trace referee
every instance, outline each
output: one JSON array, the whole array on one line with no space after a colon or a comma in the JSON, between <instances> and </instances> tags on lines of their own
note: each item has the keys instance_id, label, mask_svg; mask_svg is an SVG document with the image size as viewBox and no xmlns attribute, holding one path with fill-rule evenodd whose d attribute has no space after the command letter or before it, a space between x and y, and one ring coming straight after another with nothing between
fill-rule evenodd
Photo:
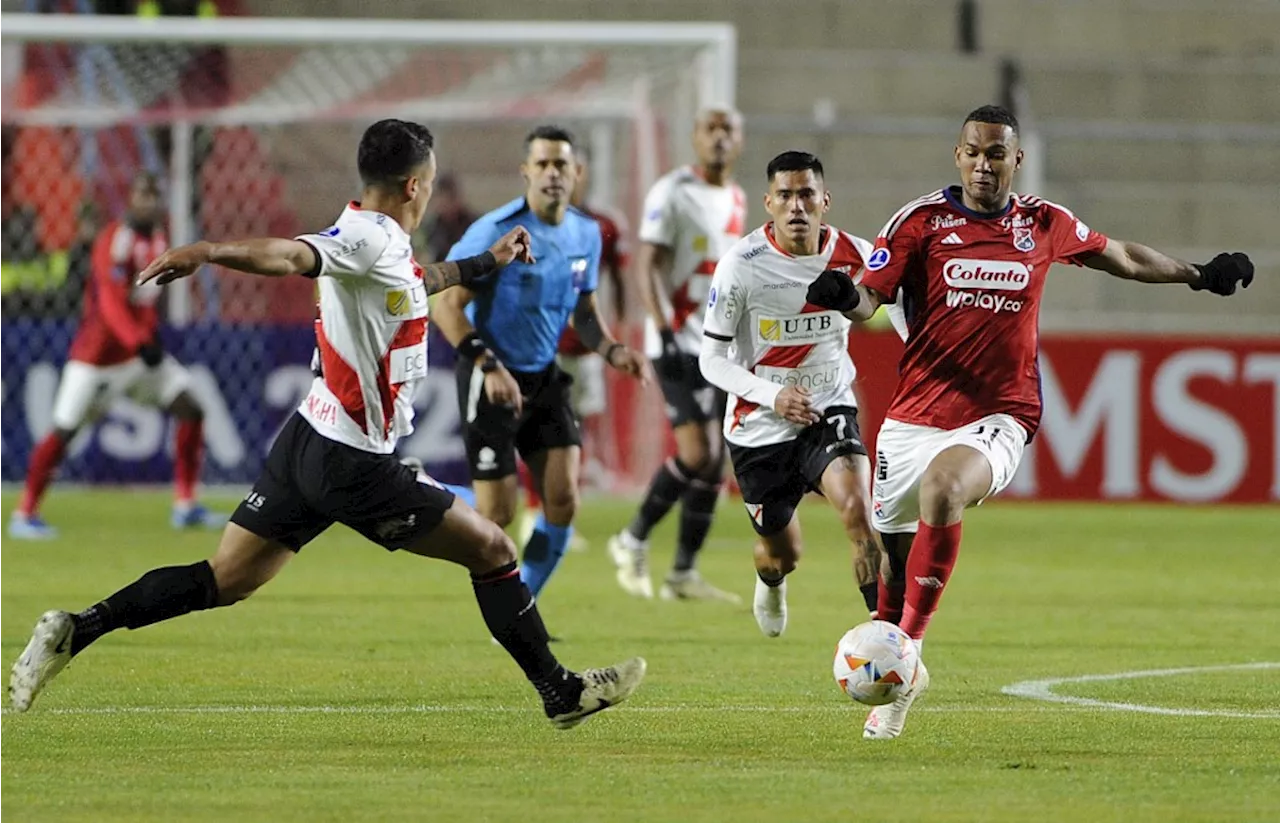
<instances>
[{"instance_id":1,"label":"referee","mask_svg":"<svg viewBox=\"0 0 1280 823\"><path fill-rule=\"evenodd\" d=\"M522 577L535 596L544 587L568 547L579 499L580 430L570 399L571 378L556 365L557 343L570 320L586 347L601 354L611 367L648 382L652 375L646 358L611 337L598 315L595 296L601 252L601 234L596 220L569 205L577 174L572 134L556 126L540 126L527 135L521 172L527 187L524 195L479 218L449 252L449 261L480 254L515 225L525 225L531 236L532 263L516 262L481 280L442 292L433 315L444 336L458 349L458 393L465 445L480 513L504 528L513 520L518 498L516 454L529 466L545 507L523 552Z\"/></svg>"}]
</instances>

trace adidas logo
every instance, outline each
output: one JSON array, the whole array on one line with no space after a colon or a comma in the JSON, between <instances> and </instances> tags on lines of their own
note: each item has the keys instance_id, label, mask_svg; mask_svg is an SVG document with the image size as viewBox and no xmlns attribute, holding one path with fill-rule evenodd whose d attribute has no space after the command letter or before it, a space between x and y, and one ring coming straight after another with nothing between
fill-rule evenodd
<instances>
[{"instance_id":1,"label":"adidas logo","mask_svg":"<svg viewBox=\"0 0 1280 823\"><path fill-rule=\"evenodd\" d=\"M957 233L953 231L940 241L944 244L956 245L965 243Z\"/></svg>"},{"instance_id":2,"label":"adidas logo","mask_svg":"<svg viewBox=\"0 0 1280 823\"><path fill-rule=\"evenodd\" d=\"M917 576L914 582L923 587L937 589L942 589L945 583L935 576L929 576L925 577Z\"/></svg>"}]
</instances>

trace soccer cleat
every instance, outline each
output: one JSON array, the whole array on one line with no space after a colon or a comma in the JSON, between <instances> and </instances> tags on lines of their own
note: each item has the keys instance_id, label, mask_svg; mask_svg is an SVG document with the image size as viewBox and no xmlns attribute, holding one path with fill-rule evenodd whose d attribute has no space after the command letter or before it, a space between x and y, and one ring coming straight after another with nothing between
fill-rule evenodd
<instances>
[{"instance_id":1,"label":"soccer cleat","mask_svg":"<svg viewBox=\"0 0 1280 823\"><path fill-rule=\"evenodd\" d=\"M630 533L625 530L609 539L607 546L610 555L617 568L616 579L620 587L629 594L648 599L653 599L653 588L648 572L648 555L649 547L647 541L636 540Z\"/></svg>"},{"instance_id":2,"label":"soccer cleat","mask_svg":"<svg viewBox=\"0 0 1280 823\"><path fill-rule=\"evenodd\" d=\"M24 514L15 510L11 516L7 532L11 538L21 540L48 540L55 539L58 535L57 530L46 523L36 514Z\"/></svg>"},{"instance_id":3,"label":"soccer cleat","mask_svg":"<svg viewBox=\"0 0 1280 823\"><path fill-rule=\"evenodd\" d=\"M11 668L8 693L14 711L26 712L40 692L66 665L71 659L71 640L74 629L73 617L65 611L52 610L43 614L36 623L31 639L21 655Z\"/></svg>"},{"instance_id":4,"label":"soccer cleat","mask_svg":"<svg viewBox=\"0 0 1280 823\"><path fill-rule=\"evenodd\" d=\"M184 504L175 503L171 511L171 526L175 529L219 529L226 525L229 519L227 515L210 511L200 503Z\"/></svg>"},{"instance_id":5,"label":"soccer cleat","mask_svg":"<svg viewBox=\"0 0 1280 823\"><path fill-rule=\"evenodd\" d=\"M888 705L878 706L871 710L864 725L863 737L867 739L892 739L900 736L905 727L907 713L913 702L928 688L930 680L928 672L922 659L918 666L916 681L910 690Z\"/></svg>"},{"instance_id":6,"label":"soccer cleat","mask_svg":"<svg viewBox=\"0 0 1280 823\"><path fill-rule=\"evenodd\" d=\"M577 708L572 711L552 715L548 718L559 729L570 729L594 714L624 701L635 691L644 677L647 665L643 657L636 657L624 662L604 668L584 670L578 674L584 685Z\"/></svg>"},{"instance_id":7,"label":"soccer cleat","mask_svg":"<svg viewBox=\"0 0 1280 823\"><path fill-rule=\"evenodd\" d=\"M708 600L739 604L742 599L736 594L722 590L705 581L697 570L691 569L684 571L672 571L666 578L660 589L659 596L665 600Z\"/></svg>"},{"instance_id":8,"label":"soccer cleat","mask_svg":"<svg viewBox=\"0 0 1280 823\"><path fill-rule=\"evenodd\" d=\"M757 575L753 604L753 612L760 630L768 637L778 637L784 633L787 623L786 584L785 579L776 586L767 586Z\"/></svg>"}]
</instances>

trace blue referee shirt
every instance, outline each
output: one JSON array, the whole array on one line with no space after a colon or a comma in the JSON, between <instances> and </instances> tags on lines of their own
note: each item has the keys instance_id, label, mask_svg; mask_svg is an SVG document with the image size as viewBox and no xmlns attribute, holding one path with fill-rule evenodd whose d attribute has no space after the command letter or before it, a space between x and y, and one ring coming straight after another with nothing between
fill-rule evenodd
<instances>
[{"instance_id":1,"label":"blue referee shirt","mask_svg":"<svg viewBox=\"0 0 1280 823\"><path fill-rule=\"evenodd\" d=\"M531 265L516 261L472 286L477 296L465 309L469 321L506 367L525 373L545 370L555 358L558 342L571 316L580 294L596 291L602 243L597 220L571 207L560 225L553 226L540 221L522 196L480 217L451 249L446 259L456 260L480 254L515 226L522 225L531 233L531 250L536 262Z\"/></svg>"}]
</instances>

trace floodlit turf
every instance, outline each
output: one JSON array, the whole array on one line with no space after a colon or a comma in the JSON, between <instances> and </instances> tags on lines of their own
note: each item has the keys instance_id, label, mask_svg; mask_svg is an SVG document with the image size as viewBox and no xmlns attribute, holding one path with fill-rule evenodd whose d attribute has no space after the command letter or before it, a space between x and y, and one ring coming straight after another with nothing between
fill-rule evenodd
<instances>
[{"instance_id":1,"label":"floodlit turf","mask_svg":"<svg viewBox=\"0 0 1280 823\"><path fill-rule=\"evenodd\" d=\"M385 553L339 527L308 548L266 590L240 606L104 639L71 665L28 713L3 719L3 815L7 821L624 821L1277 821L1280 810L1280 668L1064 684L1056 692L1114 702L1270 714L1260 718L1164 716L1046 703L1002 695L1001 687L1020 681L1153 669L1280 661L1280 513L1275 509L990 505L969 515L960 565L925 648L934 683L899 741L862 741L863 711L844 699L830 678L830 654L839 635L864 618L835 521L821 504L805 504L807 554L790 587L791 626L777 641L760 636L747 606L642 602L619 593L602 543L630 514L627 502L588 501L581 519L591 551L570 556L541 601L550 628L567 639L555 650L570 666L600 665L639 653L650 659L650 677L632 702L568 733L552 730L515 666L488 640L463 571L435 562ZM50 545L3 541L3 654L9 665L42 609L85 606L154 566L194 562L212 549L214 535L171 533L162 494L54 491L45 514L64 534ZM750 528L739 505L725 502L703 565L709 579L750 598ZM661 571L671 556L674 523L655 534L655 569Z\"/></svg>"}]
</instances>

